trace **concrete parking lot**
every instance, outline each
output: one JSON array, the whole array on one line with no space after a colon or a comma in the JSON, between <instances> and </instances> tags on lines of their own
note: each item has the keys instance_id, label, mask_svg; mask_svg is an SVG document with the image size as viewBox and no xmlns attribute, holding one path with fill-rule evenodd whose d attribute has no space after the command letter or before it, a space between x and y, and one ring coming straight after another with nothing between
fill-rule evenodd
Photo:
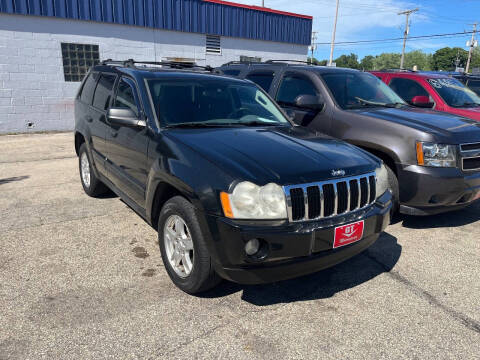
<instances>
[{"instance_id":1,"label":"concrete parking lot","mask_svg":"<svg viewBox=\"0 0 480 360\"><path fill-rule=\"evenodd\" d=\"M243 286L224 282L216 289L200 297L187 296L173 285L165 272L158 248L156 232L114 195L98 199L86 197L80 184L72 133L0 136L0 359L176 358L300 359L480 359L480 203L455 213L423 218L402 217L384 233L376 244L365 252L338 266L303 278L261 286Z\"/></svg>"}]
</instances>

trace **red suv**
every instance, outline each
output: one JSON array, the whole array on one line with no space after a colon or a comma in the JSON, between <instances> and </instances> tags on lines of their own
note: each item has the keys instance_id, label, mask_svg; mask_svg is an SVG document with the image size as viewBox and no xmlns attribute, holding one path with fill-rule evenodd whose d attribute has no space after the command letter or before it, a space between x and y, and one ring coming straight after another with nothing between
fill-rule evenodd
<instances>
[{"instance_id":1,"label":"red suv","mask_svg":"<svg viewBox=\"0 0 480 360\"><path fill-rule=\"evenodd\" d=\"M390 70L388 71L373 71L372 73L383 81L388 85L401 97L411 105L424 108L430 108L436 110L466 117L480 121L480 97L458 80L442 74L425 72L399 71Z\"/></svg>"}]
</instances>

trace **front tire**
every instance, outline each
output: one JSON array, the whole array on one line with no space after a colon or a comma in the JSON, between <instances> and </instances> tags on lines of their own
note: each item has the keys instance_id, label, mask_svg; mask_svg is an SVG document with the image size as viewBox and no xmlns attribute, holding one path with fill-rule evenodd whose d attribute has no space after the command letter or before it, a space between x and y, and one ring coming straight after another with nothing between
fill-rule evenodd
<instances>
[{"instance_id":1,"label":"front tire","mask_svg":"<svg viewBox=\"0 0 480 360\"><path fill-rule=\"evenodd\" d=\"M159 216L158 227L158 236L161 255L166 269L169 276L175 285L186 293L193 294L203 292L212 288L218 284L221 280L214 270L212 265L212 261L207 248L193 205L184 198L180 196L176 196L165 203Z\"/></svg>"},{"instance_id":2,"label":"front tire","mask_svg":"<svg viewBox=\"0 0 480 360\"><path fill-rule=\"evenodd\" d=\"M97 178L93 170L92 164L89 156L87 150L86 144L84 143L80 146L79 153L79 169L81 182L84 190L86 194L92 197L96 197L104 193L108 190L106 186Z\"/></svg>"},{"instance_id":3,"label":"front tire","mask_svg":"<svg viewBox=\"0 0 480 360\"><path fill-rule=\"evenodd\" d=\"M399 195L399 186L398 179L394 171L387 165L385 165L387 171L389 187L392 192L392 206L391 213L392 217L397 214L398 214L400 206Z\"/></svg>"}]
</instances>

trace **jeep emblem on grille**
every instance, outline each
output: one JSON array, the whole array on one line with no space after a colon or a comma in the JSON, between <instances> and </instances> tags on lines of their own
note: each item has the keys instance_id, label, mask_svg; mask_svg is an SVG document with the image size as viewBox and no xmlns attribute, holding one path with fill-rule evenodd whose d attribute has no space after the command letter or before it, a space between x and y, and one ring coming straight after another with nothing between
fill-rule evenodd
<instances>
[{"instance_id":1,"label":"jeep emblem on grille","mask_svg":"<svg viewBox=\"0 0 480 360\"><path fill-rule=\"evenodd\" d=\"M332 170L331 174L333 175L331 176L344 176L346 172L345 171L345 170L340 169L338 170Z\"/></svg>"}]
</instances>

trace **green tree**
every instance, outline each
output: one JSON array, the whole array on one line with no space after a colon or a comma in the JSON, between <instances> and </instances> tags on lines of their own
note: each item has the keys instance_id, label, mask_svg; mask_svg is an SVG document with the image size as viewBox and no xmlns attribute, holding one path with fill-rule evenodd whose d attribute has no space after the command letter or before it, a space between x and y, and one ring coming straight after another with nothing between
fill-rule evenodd
<instances>
[{"instance_id":1,"label":"green tree","mask_svg":"<svg viewBox=\"0 0 480 360\"><path fill-rule=\"evenodd\" d=\"M355 54L351 53L350 55L342 55L338 58L335 61L337 67L342 67L347 68L358 69L359 67L358 56Z\"/></svg>"},{"instance_id":2,"label":"green tree","mask_svg":"<svg viewBox=\"0 0 480 360\"><path fill-rule=\"evenodd\" d=\"M431 70L431 60L432 56L431 54L427 54L420 50L417 50L406 53L405 56L404 68L408 69L412 69L416 65L419 71L420 70L427 70L425 71Z\"/></svg>"},{"instance_id":3,"label":"green tree","mask_svg":"<svg viewBox=\"0 0 480 360\"><path fill-rule=\"evenodd\" d=\"M359 69L364 70L374 70L375 61L375 57L371 55L368 55L363 58L362 59L359 65Z\"/></svg>"},{"instance_id":4,"label":"green tree","mask_svg":"<svg viewBox=\"0 0 480 360\"><path fill-rule=\"evenodd\" d=\"M431 65L433 70L438 70L451 71L455 69L457 57L458 57L459 61L458 67L465 67L467 62L468 52L461 48L456 47L456 48L445 47L438 50L433 54L432 59Z\"/></svg>"},{"instance_id":5,"label":"green tree","mask_svg":"<svg viewBox=\"0 0 480 360\"><path fill-rule=\"evenodd\" d=\"M327 60L319 60L314 57L315 58L309 57L308 56L308 61L315 65L326 66L328 62Z\"/></svg>"},{"instance_id":6,"label":"green tree","mask_svg":"<svg viewBox=\"0 0 480 360\"><path fill-rule=\"evenodd\" d=\"M381 54L376 56L374 62L374 69L376 70L387 69L397 69L401 66L400 65L401 54L397 53L383 53Z\"/></svg>"}]
</instances>

